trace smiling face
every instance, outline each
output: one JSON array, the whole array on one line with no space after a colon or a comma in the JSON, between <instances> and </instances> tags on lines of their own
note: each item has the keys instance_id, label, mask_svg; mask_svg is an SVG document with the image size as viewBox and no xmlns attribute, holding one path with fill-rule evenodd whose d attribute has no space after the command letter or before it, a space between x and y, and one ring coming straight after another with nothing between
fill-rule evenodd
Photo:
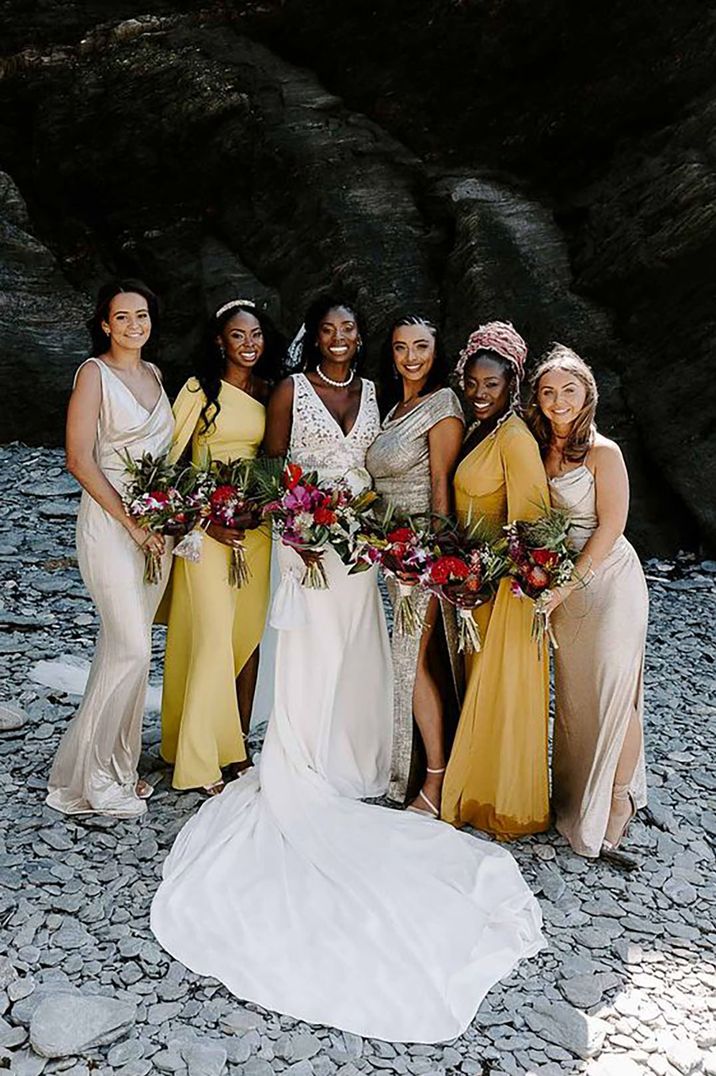
<instances>
[{"instance_id":1,"label":"smiling face","mask_svg":"<svg viewBox=\"0 0 716 1076\"><path fill-rule=\"evenodd\" d=\"M254 315L247 311L239 311L226 322L216 339L216 343L223 348L228 370L232 366L250 370L254 368L261 357L264 349L264 338L260 323Z\"/></svg>"},{"instance_id":2,"label":"smiling face","mask_svg":"<svg viewBox=\"0 0 716 1076\"><path fill-rule=\"evenodd\" d=\"M421 384L427 380L435 360L435 336L426 325L405 325L396 327L392 335L392 355L396 370L405 382Z\"/></svg>"},{"instance_id":3,"label":"smiling face","mask_svg":"<svg viewBox=\"0 0 716 1076\"><path fill-rule=\"evenodd\" d=\"M466 364L464 372L464 393L473 410L476 419L482 422L493 419L499 419L507 411L510 401L511 378L501 362L486 355L478 355Z\"/></svg>"},{"instance_id":4,"label":"smiling face","mask_svg":"<svg viewBox=\"0 0 716 1076\"><path fill-rule=\"evenodd\" d=\"M348 308L341 306L329 309L319 323L316 343L322 359L334 363L349 366L355 359L360 343L359 331L355 316Z\"/></svg>"},{"instance_id":5,"label":"smiling face","mask_svg":"<svg viewBox=\"0 0 716 1076\"><path fill-rule=\"evenodd\" d=\"M147 300L141 295L131 292L120 292L110 300L107 319L102 321L102 328L109 338L111 345L126 350L140 350L149 338L152 326Z\"/></svg>"},{"instance_id":6,"label":"smiling face","mask_svg":"<svg viewBox=\"0 0 716 1076\"><path fill-rule=\"evenodd\" d=\"M588 393L586 384L571 370L556 367L542 374L537 385L536 393L538 406L547 420L558 430L567 430L578 417L587 402Z\"/></svg>"}]
</instances>

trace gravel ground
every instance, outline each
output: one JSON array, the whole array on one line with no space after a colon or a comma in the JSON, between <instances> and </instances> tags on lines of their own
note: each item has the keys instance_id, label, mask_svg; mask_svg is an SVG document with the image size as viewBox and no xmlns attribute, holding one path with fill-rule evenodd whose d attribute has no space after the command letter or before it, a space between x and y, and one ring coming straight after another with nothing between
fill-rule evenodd
<instances>
[{"instance_id":1,"label":"gravel ground","mask_svg":"<svg viewBox=\"0 0 716 1076\"><path fill-rule=\"evenodd\" d=\"M237 1002L221 985L188 972L159 948L149 932L148 911L164 858L178 830L201 802L197 794L172 792L158 754L159 727L156 713L147 720L141 769L158 786L147 815L140 822L63 818L43 805L47 771L61 732L78 699L32 683L28 672L37 661L69 654L90 659L98 623L75 566L73 529L77 503L76 485L63 473L61 452L14 445L0 449L6 491L0 514L0 666L2 674L0 729L0 1067L25 1076L48 1073L142 1076L154 1072L217 1076L223 1072L257 1076L286 1071L295 1076L349 1076L372 1072L428 1074L537 1073L546 1076L585 1071L596 1076L716 1074L716 777L712 745L716 735L716 687L710 650L716 606L716 563L683 558L646 564L652 604L647 663L647 749L652 818L634 823L627 847L643 860L636 875L575 857L554 832L518 842L511 848L542 906L549 947L491 991L467 1033L453 1043L436 1046L393 1045L307 1025ZM156 631L154 681L159 679L163 637Z\"/></svg>"}]
</instances>

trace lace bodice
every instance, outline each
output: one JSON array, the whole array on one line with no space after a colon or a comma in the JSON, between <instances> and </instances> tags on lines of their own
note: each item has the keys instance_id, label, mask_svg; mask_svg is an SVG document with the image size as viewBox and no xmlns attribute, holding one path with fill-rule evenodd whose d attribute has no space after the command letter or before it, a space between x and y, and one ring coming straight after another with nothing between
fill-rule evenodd
<instances>
[{"instance_id":1,"label":"lace bodice","mask_svg":"<svg viewBox=\"0 0 716 1076\"><path fill-rule=\"evenodd\" d=\"M306 376L300 373L291 376L294 383L292 427L289 448L289 458L305 469L318 471L319 479L329 482L344 479L357 491L370 485L371 481L365 466L366 452L381 428L374 383L363 378L360 406L355 422L348 434L344 434L339 424L327 409Z\"/></svg>"}]
</instances>

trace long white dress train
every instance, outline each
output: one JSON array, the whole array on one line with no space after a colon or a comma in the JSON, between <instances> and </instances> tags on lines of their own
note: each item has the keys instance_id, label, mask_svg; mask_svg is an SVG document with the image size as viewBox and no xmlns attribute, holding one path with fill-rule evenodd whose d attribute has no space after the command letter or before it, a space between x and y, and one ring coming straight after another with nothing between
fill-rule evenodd
<instances>
[{"instance_id":1,"label":"long white dress train","mask_svg":"<svg viewBox=\"0 0 716 1076\"><path fill-rule=\"evenodd\" d=\"M392 686L387 635L374 573L350 577L331 551L325 556L330 590L306 591L308 626L278 633L274 705L259 766L202 806L177 837L152 906L151 926L159 942L176 958L196 972L218 978L238 997L309 1022L333 1026L369 1037L408 1042L437 1042L454 1038L466 1029L486 992L520 960L542 947L540 910L510 854L501 847L472 837L435 820L360 802L356 797L375 795L386 787L391 746ZM362 467L367 443L379 426L373 386L365 381L359 417L347 438L328 414L305 377L295 377L291 458L329 478ZM282 570L288 570L296 554L281 548Z\"/></svg>"}]
</instances>

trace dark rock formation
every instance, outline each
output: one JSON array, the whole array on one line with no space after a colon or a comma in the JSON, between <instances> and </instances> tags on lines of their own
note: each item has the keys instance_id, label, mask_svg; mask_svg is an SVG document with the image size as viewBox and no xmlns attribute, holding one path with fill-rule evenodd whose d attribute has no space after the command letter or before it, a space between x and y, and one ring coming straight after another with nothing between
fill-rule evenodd
<instances>
[{"instance_id":1,"label":"dark rock formation","mask_svg":"<svg viewBox=\"0 0 716 1076\"><path fill-rule=\"evenodd\" d=\"M82 3L40 0L29 25L25 4L0 0L6 56L0 60L0 161L29 206L20 223L6 197L0 199L0 276L32 302L32 318L20 314L20 299L0 307L0 366L14 387L3 401L5 437L54 442L60 437L63 402L82 343L81 323L96 283L113 272L141 274L164 298L163 359L170 389L178 387L197 344L201 312L235 293L259 296L289 333L314 291L333 283L363 304L375 339L395 310L418 307L442 316L453 350L481 318L508 316L525 332L535 354L554 337L576 346L595 365L601 388L600 421L626 448L634 483L633 533L642 549L663 550L694 538L694 524L707 541L716 538L714 394L711 379L713 285L706 271L713 242L712 101L708 93L714 28L702 7L635 4L588 12L558 0L537 7L520 0L433 0L407 21L397 0L375 9L363 0L346 0L339 13L324 0L194 6L150 0L139 11L130 0ZM39 401L33 378L40 369L44 383ZM23 204L9 180L10 203Z\"/></svg>"}]
</instances>

